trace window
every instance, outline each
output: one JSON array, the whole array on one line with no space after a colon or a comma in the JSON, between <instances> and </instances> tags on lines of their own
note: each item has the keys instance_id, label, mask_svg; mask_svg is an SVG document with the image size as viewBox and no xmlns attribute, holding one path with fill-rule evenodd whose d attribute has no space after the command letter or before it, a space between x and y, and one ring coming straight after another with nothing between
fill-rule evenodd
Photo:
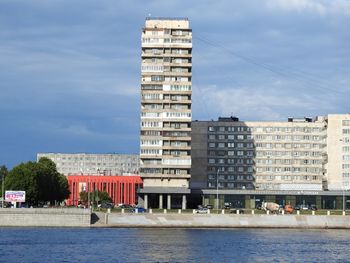
<instances>
[{"instance_id":1,"label":"window","mask_svg":"<svg viewBox=\"0 0 350 263\"><path fill-rule=\"evenodd\" d=\"M234 143L229 143L228 142L227 147L232 148L234 147Z\"/></svg>"}]
</instances>

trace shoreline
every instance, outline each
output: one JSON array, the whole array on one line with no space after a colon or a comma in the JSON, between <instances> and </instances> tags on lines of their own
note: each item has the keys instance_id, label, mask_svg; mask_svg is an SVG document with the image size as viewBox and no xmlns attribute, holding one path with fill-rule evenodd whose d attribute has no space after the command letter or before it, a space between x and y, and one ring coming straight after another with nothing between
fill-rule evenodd
<instances>
[{"instance_id":1,"label":"shoreline","mask_svg":"<svg viewBox=\"0 0 350 263\"><path fill-rule=\"evenodd\" d=\"M220 229L298 229L350 229L350 216L342 215L302 215L294 214L290 215L248 214L202 214L180 213L112 213L97 211L92 212L88 209L69 208L31 209L0 209L0 227L47 227L68 228L72 227L85 228L168 228L199 229L204 228L211 229L215 228Z\"/></svg>"}]
</instances>

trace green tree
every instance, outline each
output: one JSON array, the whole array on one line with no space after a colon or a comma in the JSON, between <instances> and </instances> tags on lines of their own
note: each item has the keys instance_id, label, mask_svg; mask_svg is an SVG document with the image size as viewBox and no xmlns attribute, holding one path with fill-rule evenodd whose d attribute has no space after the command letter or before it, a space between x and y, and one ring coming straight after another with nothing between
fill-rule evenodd
<instances>
[{"instance_id":1,"label":"green tree","mask_svg":"<svg viewBox=\"0 0 350 263\"><path fill-rule=\"evenodd\" d=\"M95 190L97 191L90 192L90 200L94 202L94 204L97 204L97 202L112 202L112 200L108 193L105 191L101 191ZM80 192L80 201L83 203L88 203L88 192L84 191L85 192Z\"/></svg>"},{"instance_id":2,"label":"green tree","mask_svg":"<svg viewBox=\"0 0 350 263\"><path fill-rule=\"evenodd\" d=\"M8 174L5 180L5 187L7 190L11 190L26 191L26 201L30 204L37 204L39 197L39 190L37 180L37 170L36 163L32 162L28 162L26 163L22 163L14 167Z\"/></svg>"},{"instance_id":3,"label":"green tree","mask_svg":"<svg viewBox=\"0 0 350 263\"><path fill-rule=\"evenodd\" d=\"M30 204L36 204L49 201L53 204L56 201L62 201L68 198L70 193L67 180L65 176L57 172L56 166L54 162L47 158L41 158L37 163L33 162L22 163L11 170L5 180L6 189L11 190L21 190L26 191L26 201Z\"/></svg>"}]
</instances>

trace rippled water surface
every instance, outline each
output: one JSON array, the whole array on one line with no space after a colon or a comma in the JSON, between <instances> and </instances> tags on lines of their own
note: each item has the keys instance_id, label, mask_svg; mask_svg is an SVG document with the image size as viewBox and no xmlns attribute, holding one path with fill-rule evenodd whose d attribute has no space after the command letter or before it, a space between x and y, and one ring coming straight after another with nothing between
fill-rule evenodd
<instances>
[{"instance_id":1,"label":"rippled water surface","mask_svg":"<svg viewBox=\"0 0 350 263\"><path fill-rule=\"evenodd\" d=\"M0 228L0 262L218 262L350 262L350 231L344 230L313 230L243 229L123 229L103 228L99 229L93 228L89 229L69 228Z\"/></svg>"}]
</instances>

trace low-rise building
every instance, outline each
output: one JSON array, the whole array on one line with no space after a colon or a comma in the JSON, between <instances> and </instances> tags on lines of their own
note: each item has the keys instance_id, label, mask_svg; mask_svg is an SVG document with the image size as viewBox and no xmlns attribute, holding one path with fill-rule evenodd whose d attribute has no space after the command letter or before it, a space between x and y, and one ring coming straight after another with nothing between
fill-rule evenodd
<instances>
[{"instance_id":1,"label":"low-rise building","mask_svg":"<svg viewBox=\"0 0 350 263\"><path fill-rule=\"evenodd\" d=\"M135 154L117 154L113 153L109 154L100 154L78 153L38 153L37 156L37 161L42 157L46 157L52 160L56 165L58 172L59 172L67 176L70 175L82 175L80 174L89 175L139 175L139 155Z\"/></svg>"}]
</instances>

